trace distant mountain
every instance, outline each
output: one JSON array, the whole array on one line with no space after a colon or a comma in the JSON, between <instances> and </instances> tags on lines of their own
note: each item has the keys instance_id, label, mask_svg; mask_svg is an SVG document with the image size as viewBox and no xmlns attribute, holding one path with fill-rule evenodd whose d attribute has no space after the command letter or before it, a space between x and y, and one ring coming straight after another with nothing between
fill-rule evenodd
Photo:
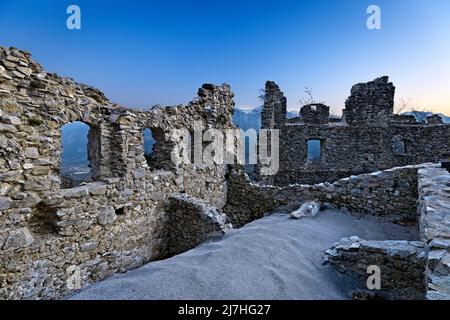
<instances>
[{"instance_id":1,"label":"distant mountain","mask_svg":"<svg viewBox=\"0 0 450 320\"><path fill-rule=\"evenodd\" d=\"M74 122L62 128L62 146L63 148L61 169L62 175L68 175L72 177L84 177L90 175L90 171L87 150L89 126L81 122ZM262 107L249 110L235 108L233 115L233 123L241 129L246 130L252 128L258 131L261 126L261 115ZM151 134L150 130L144 130L144 149L146 154L150 154L153 146L155 142ZM430 112L406 112L405 115L415 115L419 122L429 116L434 114ZM293 118L298 117L297 112L288 111L287 118ZM450 117L439 113L445 123L450 123Z\"/></svg>"},{"instance_id":2,"label":"distant mountain","mask_svg":"<svg viewBox=\"0 0 450 320\"><path fill-rule=\"evenodd\" d=\"M445 115L441 113L436 114L439 115L442 119L444 123L450 123L450 117Z\"/></svg>"},{"instance_id":3,"label":"distant mountain","mask_svg":"<svg viewBox=\"0 0 450 320\"><path fill-rule=\"evenodd\" d=\"M63 126L61 130L62 138L62 164L63 170L67 167L73 167L75 166L86 167L89 163L87 159L87 149L89 126L82 122L77 121L64 126Z\"/></svg>"},{"instance_id":4,"label":"distant mountain","mask_svg":"<svg viewBox=\"0 0 450 320\"><path fill-rule=\"evenodd\" d=\"M235 108L233 115L233 123L237 126L245 131L251 128L258 131L261 127L261 113L263 109L263 106L252 109L245 109ZM287 118L293 118L298 117L298 113L289 111L287 113Z\"/></svg>"},{"instance_id":5,"label":"distant mountain","mask_svg":"<svg viewBox=\"0 0 450 320\"><path fill-rule=\"evenodd\" d=\"M234 109L232 120L235 125L244 130L247 130L251 128L258 130L261 126L261 117L262 107L252 109L248 110L237 108Z\"/></svg>"},{"instance_id":6,"label":"distant mountain","mask_svg":"<svg viewBox=\"0 0 450 320\"><path fill-rule=\"evenodd\" d=\"M435 114L432 112L417 111L415 112L406 112L401 114L404 115L411 115L415 116L416 120L419 122L426 122L426 118ZM444 123L450 123L450 117L443 114L441 113L436 114L441 117Z\"/></svg>"}]
</instances>

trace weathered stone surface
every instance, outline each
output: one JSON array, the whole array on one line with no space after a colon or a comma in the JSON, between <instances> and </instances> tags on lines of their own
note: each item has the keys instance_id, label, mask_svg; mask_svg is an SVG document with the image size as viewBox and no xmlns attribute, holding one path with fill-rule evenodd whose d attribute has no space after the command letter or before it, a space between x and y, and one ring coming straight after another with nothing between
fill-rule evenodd
<instances>
[{"instance_id":1,"label":"weathered stone surface","mask_svg":"<svg viewBox=\"0 0 450 320\"><path fill-rule=\"evenodd\" d=\"M14 250L30 246L34 241L33 237L30 232L27 228L21 228L17 230L12 232L8 237L5 242L3 246L3 250Z\"/></svg>"},{"instance_id":2,"label":"weathered stone surface","mask_svg":"<svg viewBox=\"0 0 450 320\"><path fill-rule=\"evenodd\" d=\"M380 268L381 284L381 288L375 292L381 296L390 299L424 299L426 294L426 265L427 257L425 245L421 242L417 241L367 241L355 236L348 238L342 239L325 252L324 263L330 263L338 268L340 272L346 273L350 273L361 279L361 290L367 290L368 288L364 286L368 277L368 266L376 266Z\"/></svg>"},{"instance_id":3,"label":"weathered stone surface","mask_svg":"<svg viewBox=\"0 0 450 320\"><path fill-rule=\"evenodd\" d=\"M430 166L430 164L394 168L383 171L344 178L333 183L322 183L315 185L292 184L284 187L265 185L258 183L252 183L247 176L238 170L232 172L229 177L228 198L227 206L223 209L230 218L234 226L238 227L261 217L268 212L272 211L277 207L288 205L297 206L306 201L316 201L357 214L368 214L381 217L390 221L405 224L414 224L418 222L417 203L417 170L424 167ZM242 201L242 195L245 195L245 201Z\"/></svg>"},{"instance_id":4,"label":"weathered stone surface","mask_svg":"<svg viewBox=\"0 0 450 320\"><path fill-rule=\"evenodd\" d=\"M2 119L4 123L15 125L21 125L22 122L21 121L17 116L3 116Z\"/></svg>"},{"instance_id":5,"label":"weathered stone surface","mask_svg":"<svg viewBox=\"0 0 450 320\"><path fill-rule=\"evenodd\" d=\"M100 225L104 226L108 226L114 223L117 218L117 216L113 207L109 207L102 209L98 212L97 217L97 221Z\"/></svg>"},{"instance_id":6,"label":"weathered stone surface","mask_svg":"<svg viewBox=\"0 0 450 320\"><path fill-rule=\"evenodd\" d=\"M300 208L290 213L291 218L297 219L309 217L313 217L317 215L319 213L321 205L318 203L313 201L311 202L306 202L301 205Z\"/></svg>"},{"instance_id":7,"label":"weathered stone surface","mask_svg":"<svg viewBox=\"0 0 450 320\"><path fill-rule=\"evenodd\" d=\"M211 234L223 234L231 227L227 215L237 227L261 217L279 206L296 205L306 201L315 201L357 213L373 215L402 223L416 223L417 171L423 166L410 166L361 175L355 174L438 159L435 148L448 149L449 127L441 124L418 125L405 118L392 116L393 86L384 78L354 87L346 106L344 122L325 123L328 106L312 106L303 110L304 122L286 121L286 98L274 82L266 83L266 100L262 114L263 128L280 128L282 143L280 173L268 181L287 187L251 183L237 167L232 170L222 165L174 165L170 155L179 138L173 136L173 129L185 128L191 131L199 126L224 130L232 128L233 94L228 85L203 84L196 98L187 105L171 107L160 107L147 111L127 109L110 102L99 90L47 72L25 52L12 48L0 48L0 282L0 299L57 299L72 292L66 285L68 279L67 266L74 270L80 268L83 287L117 272L135 268L149 261L166 257L192 248ZM68 184L60 175L61 143L61 126L74 121L85 121L90 127L88 149L92 178L81 183ZM447 199L440 196L449 192L450 185L444 185L438 198L429 197L430 188L421 187L423 200L433 204L423 206L428 222L423 224L424 243L431 241L430 248L448 250L442 226L447 226L447 216L437 209L447 208ZM401 261L418 259L408 244L395 251L373 242L368 242L356 248ZM306 142L309 138L324 139L321 167L306 167L299 159L306 155ZM433 269L430 275L445 274L448 270L447 255L432 252L429 262ZM151 157L144 154L142 133L145 128L150 128L156 141ZM410 153L401 154L391 147L403 141ZM429 288L444 288L446 283L441 275ZM334 181L312 185L292 184L300 181L307 182ZM443 290L429 289L429 296L443 294ZM448 183L440 174L435 182ZM4 274L8 281L1 281ZM354 174L351 178L339 179Z\"/></svg>"},{"instance_id":8,"label":"weathered stone surface","mask_svg":"<svg viewBox=\"0 0 450 320\"><path fill-rule=\"evenodd\" d=\"M29 68L18 66L16 69L20 72L26 76L30 76L32 72L32 70L33 69Z\"/></svg>"},{"instance_id":9,"label":"weathered stone surface","mask_svg":"<svg viewBox=\"0 0 450 320\"><path fill-rule=\"evenodd\" d=\"M0 123L0 133L13 133L17 132L17 129L13 126L8 124Z\"/></svg>"},{"instance_id":10,"label":"weathered stone surface","mask_svg":"<svg viewBox=\"0 0 450 320\"><path fill-rule=\"evenodd\" d=\"M167 257L170 251L169 228L166 202L169 195L180 190L193 197L197 197L212 208L221 209L226 202L226 167L217 164L196 168L191 164L173 165L170 152L180 139L172 135L174 129L185 128L192 131L195 123L204 128L232 129L233 93L228 85L204 85L200 95L186 105L155 108L148 111L128 109L111 102L98 90L46 71L25 52L12 48L0 48L0 281L0 299L57 299L73 292L66 284L68 279L67 266L74 266L81 269L83 288L116 272L135 268L149 261ZM75 121L83 121L90 126L87 146L92 178L75 182L60 175L62 150L61 127ZM146 157L144 153L143 131L151 128L156 143L151 157ZM2 281L2 275L7 275L7 281ZM32 244L30 234L35 238Z\"/></svg>"},{"instance_id":11,"label":"weathered stone surface","mask_svg":"<svg viewBox=\"0 0 450 320\"><path fill-rule=\"evenodd\" d=\"M427 298L433 300L450 299L450 204L450 173L446 170L437 166L431 166L422 168L418 171L419 186L418 214L420 215L420 231L422 240L429 245L428 265L427 272L429 280L428 285Z\"/></svg>"},{"instance_id":12,"label":"weathered stone surface","mask_svg":"<svg viewBox=\"0 0 450 320\"><path fill-rule=\"evenodd\" d=\"M169 229L170 255L178 254L191 249L206 239L210 235L219 233L222 234L233 228L225 214L218 211L217 208L211 206L199 199L183 194L172 194L169 199L167 207L169 215Z\"/></svg>"},{"instance_id":13,"label":"weathered stone surface","mask_svg":"<svg viewBox=\"0 0 450 320\"><path fill-rule=\"evenodd\" d=\"M39 157L39 153L37 149L38 148L26 148L24 151L25 158L26 157L30 159L38 159Z\"/></svg>"},{"instance_id":14,"label":"weathered stone surface","mask_svg":"<svg viewBox=\"0 0 450 320\"><path fill-rule=\"evenodd\" d=\"M281 186L286 186L293 183L315 184L323 182L333 182L345 177L414 164L441 161L441 152L450 151L450 124L436 123L421 124L414 121L404 121L404 117L393 114L395 86L389 82L388 77L382 77L370 82L357 84L352 88L350 97L347 99L341 122L331 121L329 114L329 107L319 103L307 105L301 108L299 118L286 120L286 99L277 85L270 81L266 83L264 106L261 115L261 129L279 129L279 169L275 176L256 176L262 183ZM315 161L308 160L308 140L321 140L321 157Z\"/></svg>"},{"instance_id":15,"label":"weathered stone surface","mask_svg":"<svg viewBox=\"0 0 450 320\"><path fill-rule=\"evenodd\" d=\"M330 120L330 116L329 107L323 104L319 103L315 104L310 104L303 106L300 110L300 117L305 124L327 124Z\"/></svg>"},{"instance_id":16,"label":"weathered stone surface","mask_svg":"<svg viewBox=\"0 0 450 320\"><path fill-rule=\"evenodd\" d=\"M0 211L6 210L12 207L12 202L11 198L2 196L0 196Z\"/></svg>"},{"instance_id":17,"label":"weathered stone surface","mask_svg":"<svg viewBox=\"0 0 450 320\"><path fill-rule=\"evenodd\" d=\"M89 193L87 188L83 186L84 187L80 187L69 189L67 189L62 192L62 196L67 199L87 197Z\"/></svg>"}]
</instances>

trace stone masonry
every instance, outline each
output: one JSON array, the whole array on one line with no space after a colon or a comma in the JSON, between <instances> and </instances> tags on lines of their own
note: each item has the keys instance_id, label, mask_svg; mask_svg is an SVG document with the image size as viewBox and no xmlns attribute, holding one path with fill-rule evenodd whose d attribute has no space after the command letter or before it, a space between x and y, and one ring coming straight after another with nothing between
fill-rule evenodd
<instances>
[{"instance_id":1,"label":"stone masonry","mask_svg":"<svg viewBox=\"0 0 450 320\"><path fill-rule=\"evenodd\" d=\"M203 84L194 100L185 105L155 108L147 111L126 108L110 102L99 90L47 72L24 51L0 46L0 299L60 299L113 274L136 268L150 261L166 258L193 248L212 235L223 234L233 227L239 227L280 208L295 208L306 201L316 201L326 208L335 207L353 214L367 214L396 223L417 226L421 235L419 241L371 241L353 237L337 243L328 253L330 263L363 278L366 264L383 263L388 298L413 298L446 299L450 298L449 261L450 173L433 163L450 151L450 127L433 118L426 124L419 124L409 116L393 115L394 86L385 77L353 87L341 121L330 121L329 107L320 103L302 107L301 117L286 121L286 98L274 82L266 82L262 129L280 129L280 169L277 175L251 182L241 166L215 164L177 164L172 161L174 148L183 138L173 134L175 129L187 129L192 132L199 127L223 130L234 128L231 119L234 105L233 94L228 85ZM89 124L88 153L93 180L70 188L61 177L61 127L76 120ZM321 140L321 161L306 162L308 140ZM144 154L143 131L149 128L156 142L150 157Z\"/></svg>"},{"instance_id":2,"label":"stone masonry","mask_svg":"<svg viewBox=\"0 0 450 320\"><path fill-rule=\"evenodd\" d=\"M206 238L215 234L222 235L232 228L227 216L223 213L219 212L218 209L205 203L201 200L184 194L174 194L169 197L167 212L169 213L169 255L175 255L184 252L194 247L203 242Z\"/></svg>"},{"instance_id":3,"label":"stone masonry","mask_svg":"<svg viewBox=\"0 0 450 320\"><path fill-rule=\"evenodd\" d=\"M265 215L280 207L296 208L302 203L308 201L315 201L320 202L326 206L330 206L358 214L370 214L400 224L418 224L417 203L418 194L417 179L417 171L421 168L426 167L431 164L393 168L383 171L359 175L341 179L332 183L327 182L313 185L299 184L291 184L287 186L279 186L263 185L259 183L250 181L247 175L238 170L233 170L230 175L229 182L229 188L227 205L224 209L234 226L241 226ZM241 194L245 194L245 201L241 201Z\"/></svg>"},{"instance_id":4,"label":"stone masonry","mask_svg":"<svg viewBox=\"0 0 450 320\"><path fill-rule=\"evenodd\" d=\"M322 104L315 104L302 107L299 118L286 120L286 99L276 84L270 81L266 85L264 108L261 114L263 129L276 128L280 130L280 144L279 148L280 162L278 173L272 177L260 177L262 182L284 186L293 183L313 184L323 182L331 182L354 175L414 164L440 161L442 153L450 151L450 126L433 116L426 124L417 123L412 116L393 115L395 87L388 81L388 77L382 77L370 82L357 84L352 88L340 122L330 120L328 107ZM308 140L319 140L321 147L321 158L316 161L307 161Z\"/></svg>"},{"instance_id":5,"label":"stone masonry","mask_svg":"<svg viewBox=\"0 0 450 320\"><path fill-rule=\"evenodd\" d=\"M149 261L170 256L171 252L185 250L199 241L187 243L182 247L170 248L170 239L176 239L176 228L169 223L174 220L167 211L167 200L171 194L181 193L201 199L201 206L209 205L219 210L225 205L227 195L226 166L214 164L206 165L174 165L170 156L178 137L172 135L173 129L182 128L193 130L194 123L219 129L234 128L231 119L234 104L229 85L216 86L209 84L203 85L198 92L198 97L185 106L157 108L147 112L125 108L111 102L96 89L47 72L26 52L11 48L0 48L0 299L52 299L61 297L115 273L138 267ZM74 121L82 121L90 126L88 150L92 168L93 182L69 189L61 188L60 164L61 154L61 126ZM145 159L143 143L143 131L150 128L156 141L151 158ZM190 235L200 241L205 237L205 232L213 229L193 228L195 224L204 225L207 214L197 221L193 216L186 227L201 231L199 235ZM210 214L213 223L220 213ZM194 207L198 205L193 200L188 202Z\"/></svg>"},{"instance_id":6,"label":"stone masonry","mask_svg":"<svg viewBox=\"0 0 450 320\"><path fill-rule=\"evenodd\" d=\"M429 251L427 266L428 286L427 295L427 299L450 300L450 173L444 169L437 166L431 166L419 170L419 199L418 212L420 215L420 226L421 240L429 246Z\"/></svg>"},{"instance_id":7,"label":"stone masonry","mask_svg":"<svg viewBox=\"0 0 450 320\"><path fill-rule=\"evenodd\" d=\"M349 238L343 239L337 243L325 253L325 262L337 266L339 271L343 273L349 272L360 278L364 282L368 277L368 271L369 266L378 266L380 270L381 281L380 282L381 288L376 292L377 296L387 299L399 299L403 300L420 299L424 299L426 291L426 275L425 271L427 252L424 244L419 241L404 241L398 240L394 241L390 240L382 241L364 240L354 236ZM371 296L365 282L361 287L366 288L366 292Z\"/></svg>"}]
</instances>

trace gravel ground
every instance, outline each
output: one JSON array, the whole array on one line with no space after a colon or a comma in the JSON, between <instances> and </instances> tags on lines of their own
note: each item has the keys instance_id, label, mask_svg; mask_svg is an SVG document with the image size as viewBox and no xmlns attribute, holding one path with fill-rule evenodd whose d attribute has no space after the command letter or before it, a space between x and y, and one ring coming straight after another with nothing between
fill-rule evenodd
<instances>
[{"instance_id":1,"label":"gravel ground","mask_svg":"<svg viewBox=\"0 0 450 320\"><path fill-rule=\"evenodd\" d=\"M349 299L349 292L357 285L352 279L339 273L332 267L322 265L323 252L341 238L356 235L367 240L413 240L417 238L416 230L377 220L371 217L358 218L342 212L328 210L315 217L298 220L289 219L288 215L277 213L253 222L218 239L211 239L189 251L165 260L150 263L138 269L122 274L116 275L85 289L70 299L178 299L237 299Z\"/></svg>"}]
</instances>

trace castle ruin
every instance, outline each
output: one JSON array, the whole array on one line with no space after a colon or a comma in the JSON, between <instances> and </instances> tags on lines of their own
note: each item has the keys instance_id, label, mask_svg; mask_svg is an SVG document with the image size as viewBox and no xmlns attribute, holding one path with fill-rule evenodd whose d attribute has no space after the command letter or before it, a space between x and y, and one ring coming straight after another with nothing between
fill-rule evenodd
<instances>
[{"instance_id":1,"label":"castle ruin","mask_svg":"<svg viewBox=\"0 0 450 320\"><path fill-rule=\"evenodd\" d=\"M110 102L99 90L45 71L25 50L0 48L0 299L61 299L77 290L117 273L136 268L148 262L169 257L194 247L212 233L225 233L233 226L238 227L271 212L274 208L313 199L355 212L374 215L399 223L418 224L422 232L421 245L406 244L418 252L427 247L435 254L420 257L412 270L424 276L423 285L414 286L413 298L425 296L428 287L425 267L438 274L430 288L436 292L436 283L446 283L449 275L442 274L450 244L448 213L450 174L432 164L417 166L413 164L438 161L442 152L450 150L450 127L434 119L425 125L415 123L408 117L393 115L394 86L385 78L354 86L341 122L329 122L329 107L322 104L303 106L299 122L286 121L286 99L275 83L267 82L266 99L262 116L262 128L280 128L280 172L264 184L250 181L240 166L184 164L175 165L171 159L172 148L179 142L170 132L179 128L195 129L194 124L226 130L234 127L231 118L234 106L233 95L229 86L205 84L199 89L197 98L183 106L158 108L147 111L129 109ZM66 190L61 177L61 127L74 121L81 121L90 126L88 149L93 181ZM156 141L151 157L144 156L143 129L150 129ZM319 140L321 149L319 161L307 161L308 140ZM330 255L330 261L339 263L339 255L346 249L344 245ZM357 268L347 263L346 269ZM369 172L390 169L374 174Z\"/></svg>"},{"instance_id":2,"label":"castle ruin","mask_svg":"<svg viewBox=\"0 0 450 320\"><path fill-rule=\"evenodd\" d=\"M418 123L412 115L393 115L395 88L386 76L370 82L357 84L351 90L351 95L347 100L341 121L330 120L329 107L322 104L310 104L302 107L298 118L286 120L286 99L278 86L273 82L267 82L265 90L266 94L262 116L262 129L276 128L280 130L280 161L278 174L265 180L278 185L286 185L292 183L302 183L313 184L326 181L330 182L353 175L413 164L440 161L443 153L450 151L450 133L449 126L443 123L439 116L430 117L426 124ZM315 160L308 159L308 141L318 141L320 154Z\"/></svg>"}]
</instances>

